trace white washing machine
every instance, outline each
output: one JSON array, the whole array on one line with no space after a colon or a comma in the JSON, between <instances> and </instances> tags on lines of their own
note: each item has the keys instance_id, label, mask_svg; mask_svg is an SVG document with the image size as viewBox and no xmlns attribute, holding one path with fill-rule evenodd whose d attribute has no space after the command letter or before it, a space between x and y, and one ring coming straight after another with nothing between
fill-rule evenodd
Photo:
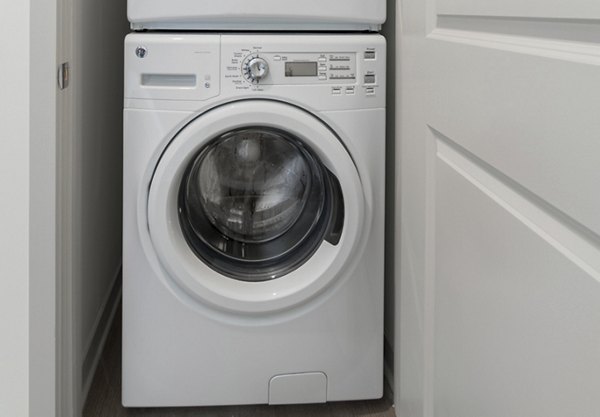
<instances>
[{"instance_id":1,"label":"white washing machine","mask_svg":"<svg viewBox=\"0 0 600 417\"><path fill-rule=\"evenodd\" d=\"M386 18L386 0L305 0L301 1L261 0L128 0L128 15L132 28L136 30L150 29L207 30L277 30L378 31Z\"/></svg>"},{"instance_id":2,"label":"white washing machine","mask_svg":"<svg viewBox=\"0 0 600 417\"><path fill-rule=\"evenodd\" d=\"M129 34L125 46L123 405L140 407L303 403L377 398L382 396L384 207L385 41L380 35L194 34Z\"/></svg>"}]
</instances>

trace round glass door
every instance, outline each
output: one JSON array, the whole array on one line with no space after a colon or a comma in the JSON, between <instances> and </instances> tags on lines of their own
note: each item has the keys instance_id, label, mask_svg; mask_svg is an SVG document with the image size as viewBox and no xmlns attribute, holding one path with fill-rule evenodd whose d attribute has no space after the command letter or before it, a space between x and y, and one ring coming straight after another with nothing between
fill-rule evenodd
<instances>
[{"instance_id":1,"label":"round glass door","mask_svg":"<svg viewBox=\"0 0 600 417\"><path fill-rule=\"evenodd\" d=\"M198 115L158 149L146 173L147 186L141 187L139 196L140 234L148 239L148 256L155 256L166 285L175 284L172 288L179 296L213 312L260 314L284 310L308 302L344 276L343 271L354 266L364 248L362 237L370 223L369 190L363 186L359 169L340 138L323 121L307 111L286 103L263 99L229 102Z\"/></svg>"},{"instance_id":2,"label":"round glass door","mask_svg":"<svg viewBox=\"0 0 600 417\"><path fill-rule=\"evenodd\" d=\"M332 232L341 233L334 226L343 224L343 201L338 181L313 152L297 137L285 131L266 126L252 126L235 129L212 139L192 157L182 177L178 197L179 222L185 238L197 257L219 273L241 281L267 281L286 275L303 264Z\"/></svg>"}]
</instances>

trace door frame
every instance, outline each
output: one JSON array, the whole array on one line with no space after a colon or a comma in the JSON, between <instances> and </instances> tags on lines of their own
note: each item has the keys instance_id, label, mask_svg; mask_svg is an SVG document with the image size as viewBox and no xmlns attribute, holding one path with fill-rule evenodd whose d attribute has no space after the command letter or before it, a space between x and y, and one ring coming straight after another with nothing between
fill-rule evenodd
<instances>
[{"instance_id":1,"label":"door frame","mask_svg":"<svg viewBox=\"0 0 600 417\"><path fill-rule=\"evenodd\" d=\"M71 85L61 90L56 88L55 109L56 127L55 157L56 163L55 177L56 233L56 317L56 389L56 417L80 417L83 408L81 344L79 310L80 279L81 265L76 264L80 257L81 236L77 234L81 220L79 184L80 172L77 162L79 158L79 148L76 141L75 94L78 83L78 62L75 52L73 36L75 32L75 0L53 0L57 15L56 42L55 52L56 56L55 69L64 62L69 63L69 77Z\"/></svg>"},{"instance_id":2,"label":"door frame","mask_svg":"<svg viewBox=\"0 0 600 417\"><path fill-rule=\"evenodd\" d=\"M30 1L30 97L31 106L30 129L30 205L29 222L30 226L29 267L29 416L78 417L81 412L80 376L76 345L77 318L73 309L75 301L74 258L72 250L76 245L72 216L74 200L73 187L74 148L72 88L59 89L57 79L59 63L72 62L73 0L51 0L43 2Z\"/></svg>"},{"instance_id":3,"label":"door frame","mask_svg":"<svg viewBox=\"0 0 600 417\"><path fill-rule=\"evenodd\" d=\"M44 2L30 1L30 136L30 149L29 262L29 416L42 415L52 417L60 415L67 417L58 406L58 391L62 386L57 380L60 364L59 347L62 336L54 330L60 330L58 295L62 290L57 269L61 253L58 243L57 216L58 211L57 198L58 175L57 166L58 137L57 132L57 94L56 70L58 33L59 27L57 18L59 0L51 0Z\"/></svg>"}]
</instances>

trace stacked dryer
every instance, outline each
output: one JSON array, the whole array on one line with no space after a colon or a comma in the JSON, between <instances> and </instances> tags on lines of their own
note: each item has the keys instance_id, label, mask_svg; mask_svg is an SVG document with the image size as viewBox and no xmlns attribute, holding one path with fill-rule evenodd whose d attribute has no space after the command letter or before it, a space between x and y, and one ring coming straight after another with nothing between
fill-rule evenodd
<instances>
[{"instance_id":1,"label":"stacked dryer","mask_svg":"<svg viewBox=\"0 0 600 417\"><path fill-rule=\"evenodd\" d=\"M128 14L133 31L125 41L123 375L123 405L137 407L308 403L379 398L383 393L383 280L385 127L385 40L377 33L385 19L385 0L254 0L128 0Z\"/></svg>"},{"instance_id":2,"label":"stacked dryer","mask_svg":"<svg viewBox=\"0 0 600 417\"><path fill-rule=\"evenodd\" d=\"M128 15L132 29L137 31L146 30L193 30L204 31L208 30L267 31L293 31L297 32L310 31L330 32L335 31L378 32L386 18L386 4L384 0L308 0L294 1L272 0L257 0L253 1L237 0L128 0Z\"/></svg>"}]
</instances>

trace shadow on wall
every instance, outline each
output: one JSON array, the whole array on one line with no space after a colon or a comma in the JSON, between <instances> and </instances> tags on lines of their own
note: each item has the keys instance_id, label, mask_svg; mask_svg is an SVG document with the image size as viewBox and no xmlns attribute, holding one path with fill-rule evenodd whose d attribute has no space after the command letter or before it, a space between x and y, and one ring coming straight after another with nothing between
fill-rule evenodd
<instances>
[{"instance_id":1,"label":"shadow on wall","mask_svg":"<svg viewBox=\"0 0 600 417\"><path fill-rule=\"evenodd\" d=\"M130 31L126 15L126 1L118 0L93 1L87 0L74 0L73 67L74 121L75 125L74 142L75 165L74 170L76 215L74 227L78 244L76 259L75 285L81 297L76 307L80 330L82 380L84 397L90 384L103 343L107 313L114 311L111 294L119 283L118 279L121 263L122 207L123 45L125 35Z\"/></svg>"},{"instance_id":2,"label":"shadow on wall","mask_svg":"<svg viewBox=\"0 0 600 417\"><path fill-rule=\"evenodd\" d=\"M396 162L395 158L396 148L396 122L395 118L396 108L396 23L396 0L387 0L387 19L382 32L387 41L387 91L386 156L386 215L385 228L386 232L385 245L385 316L384 320L385 334L385 373L386 379L393 390L394 348L395 284L395 271L399 269L399 261L395 256L395 244L394 237L395 233L396 199Z\"/></svg>"}]
</instances>

